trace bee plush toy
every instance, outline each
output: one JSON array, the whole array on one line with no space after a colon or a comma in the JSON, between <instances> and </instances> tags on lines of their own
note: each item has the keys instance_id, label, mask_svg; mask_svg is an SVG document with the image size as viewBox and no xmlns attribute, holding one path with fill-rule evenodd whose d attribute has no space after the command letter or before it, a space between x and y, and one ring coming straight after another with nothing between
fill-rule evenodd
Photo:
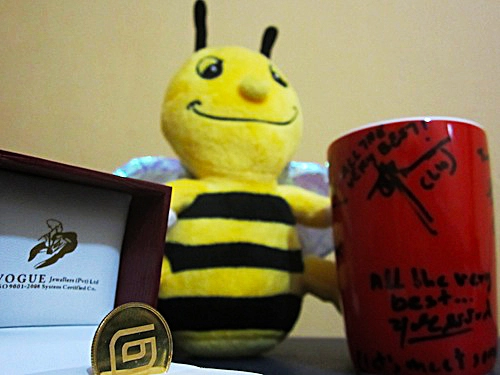
<instances>
[{"instance_id":1,"label":"bee plush toy","mask_svg":"<svg viewBox=\"0 0 500 375\"><path fill-rule=\"evenodd\" d=\"M303 257L296 223L314 227L330 226L330 202L328 198L297 186L278 184L278 178L291 160L302 134L302 112L297 95L287 78L269 59L277 31L269 27L264 34L260 53L239 47L206 47L205 4L199 0L195 6L195 20L197 28L196 51L172 79L165 96L162 117L163 133L191 177L177 179L168 184L173 187L172 208L177 215L177 221L168 231L161 280L158 309L163 314L173 333L175 346L196 356L213 357L253 356L269 350L286 337L299 315L303 295L308 292L338 304L338 295L334 263L315 256Z\"/></svg>"}]
</instances>

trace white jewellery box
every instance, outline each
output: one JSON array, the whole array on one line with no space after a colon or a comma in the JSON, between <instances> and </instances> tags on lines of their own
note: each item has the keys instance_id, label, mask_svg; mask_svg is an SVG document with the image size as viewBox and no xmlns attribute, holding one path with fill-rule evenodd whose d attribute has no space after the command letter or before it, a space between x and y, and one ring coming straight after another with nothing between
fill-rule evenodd
<instances>
[{"instance_id":1,"label":"white jewellery box","mask_svg":"<svg viewBox=\"0 0 500 375\"><path fill-rule=\"evenodd\" d=\"M78 358L90 363L90 349L93 332L104 316L117 306L129 302L142 302L156 307L171 191L168 186L130 179L0 150L0 367L5 374L53 373L58 369L65 369Z\"/></svg>"}]
</instances>

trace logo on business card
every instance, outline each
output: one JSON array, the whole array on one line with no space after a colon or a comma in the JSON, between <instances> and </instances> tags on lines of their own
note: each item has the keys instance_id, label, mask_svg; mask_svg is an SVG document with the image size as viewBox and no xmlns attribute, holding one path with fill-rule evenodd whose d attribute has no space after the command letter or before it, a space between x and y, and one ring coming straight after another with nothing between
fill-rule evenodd
<instances>
[{"instance_id":1,"label":"logo on business card","mask_svg":"<svg viewBox=\"0 0 500 375\"><path fill-rule=\"evenodd\" d=\"M48 219L46 222L49 230L39 238L40 242L31 249L29 253L28 262L36 261L34 268L39 269L52 265L58 261L67 254L76 250L78 244L76 232L65 232L62 224L59 220L53 219Z\"/></svg>"}]
</instances>

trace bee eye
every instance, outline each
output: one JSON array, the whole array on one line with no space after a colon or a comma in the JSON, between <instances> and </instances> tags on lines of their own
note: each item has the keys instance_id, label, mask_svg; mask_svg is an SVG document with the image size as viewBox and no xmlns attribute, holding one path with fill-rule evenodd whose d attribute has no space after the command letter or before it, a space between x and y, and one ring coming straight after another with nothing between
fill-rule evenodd
<instances>
[{"instance_id":1,"label":"bee eye","mask_svg":"<svg viewBox=\"0 0 500 375\"><path fill-rule=\"evenodd\" d=\"M273 78L277 83L284 87L288 87L288 84L280 74L271 66L270 67L270 71Z\"/></svg>"},{"instance_id":2,"label":"bee eye","mask_svg":"<svg viewBox=\"0 0 500 375\"><path fill-rule=\"evenodd\" d=\"M223 70L223 61L217 57L211 56L207 56L199 61L196 67L197 74L201 77L205 79L213 79L221 75Z\"/></svg>"}]
</instances>

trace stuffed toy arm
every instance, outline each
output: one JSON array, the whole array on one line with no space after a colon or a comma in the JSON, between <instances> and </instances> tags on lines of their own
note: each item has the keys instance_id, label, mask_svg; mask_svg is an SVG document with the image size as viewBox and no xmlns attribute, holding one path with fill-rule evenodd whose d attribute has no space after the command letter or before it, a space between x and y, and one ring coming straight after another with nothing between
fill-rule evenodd
<instances>
[{"instance_id":1,"label":"stuffed toy arm","mask_svg":"<svg viewBox=\"0 0 500 375\"><path fill-rule=\"evenodd\" d=\"M297 221L297 223L312 227L321 228L325 228L331 225L331 207L329 198L297 186L287 185L278 185L278 193L288 202Z\"/></svg>"},{"instance_id":2,"label":"stuffed toy arm","mask_svg":"<svg viewBox=\"0 0 500 375\"><path fill-rule=\"evenodd\" d=\"M180 180L167 184L173 187L172 195L171 200L171 206L169 210L168 221L168 227L169 229L173 227L177 221L177 214L182 208L184 206L188 205L195 197L188 193L196 190L193 186L189 189L183 194L182 187L178 193L176 188L172 186L174 185L195 185L195 181L185 179L187 180ZM174 200L174 194L176 199Z\"/></svg>"},{"instance_id":3,"label":"stuffed toy arm","mask_svg":"<svg viewBox=\"0 0 500 375\"><path fill-rule=\"evenodd\" d=\"M304 257L304 284L307 292L311 293L324 301L332 302L339 312L341 311L341 300L336 264L332 261L312 255Z\"/></svg>"},{"instance_id":4,"label":"stuffed toy arm","mask_svg":"<svg viewBox=\"0 0 500 375\"><path fill-rule=\"evenodd\" d=\"M310 191L297 186L285 185L280 185L278 189L280 194L290 205L298 223L309 226L325 228L331 225L331 207L329 198ZM333 261L319 257L315 255L308 255L304 257L304 284L306 291L315 295L321 299L332 302L340 311L340 296L338 284L336 266Z\"/></svg>"},{"instance_id":5,"label":"stuffed toy arm","mask_svg":"<svg viewBox=\"0 0 500 375\"><path fill-rule=\"evenodd\" d=\"M191 204L198 195L206 190L205 184L199 180L191 179L186 178L170 182L166 185L172 186L171 206L171 210L177 219L178 213ZM169 220L170 218L170 212L169 214Z\"/></svg>"}]
</instances>

